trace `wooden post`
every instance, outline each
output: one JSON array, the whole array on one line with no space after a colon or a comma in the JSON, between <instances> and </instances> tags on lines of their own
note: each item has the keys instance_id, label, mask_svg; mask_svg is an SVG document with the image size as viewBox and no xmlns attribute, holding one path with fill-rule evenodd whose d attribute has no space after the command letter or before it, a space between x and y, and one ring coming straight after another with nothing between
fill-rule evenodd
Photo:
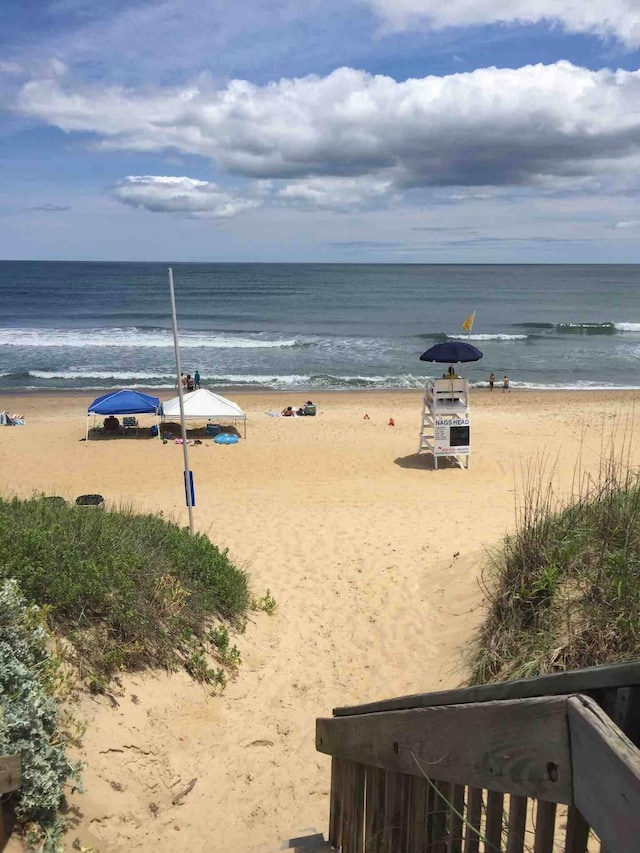
<instances>
[{"instance_id":1,"label":"wooden post","mask_svg":"<svg viewBox=\"0 0 640 853\"><path fill-rule=\"evenodd\" d=\"M446 853L449 833L448 825L450 810L449 803L451 788L450 783L439 781L434 781L435 789L434 793L432 823L431 822L432 831L429 848L430 853Z\"/></svg>"},{"instance_id":2,"label":"wooden post","mask_svg":"<svg viewBox=\"0 0 640 853\"><path fill-rule=\"evenodd\" d=\"M565 847L565 853L586 853L590 829L583 817L575 806L570 806L568 810L567 821Z\"/></svg>"},{"instance_id":3,"label":"wooden post","mask_svg":"<svg viewBox=\"0 0 640 853\"><path fill-rule=\"evenodd\" d=\"M486 828L485 835L487 840L486 845L486 849L492 853L499 853L501 846L504 794L493 791L489 791L487 795L487 809Z\"/></svg>"},{"instance_id":4,"label":"wooden post","mask_svg":"<svg viewBox=\"0 0 640 853\"><path fill-rule=\"evenodd\" d=\"M428 781L423 777L410 777L410 810L408 847L409 853L423 853L427 844L427 795Z\"/></svg>"},{"instance_id":5,"label":"wooden post","mask_svg":"<svg viewBox=\"0 0 640 853\"><path fill-rule=\"evenodd\" d=\"M463 825L463 821L465 802L465 786L456 782L451 789L451 803L450 826L447 853L462 853Z\"/></svg>"},{"instance_id":6,"label":"wooden post","mask_svg":"<svg viewBox=\"0 0 640 853\"><path fill-rule=\"evenodd\" d=\"M392 772L387 772L385 782L384 822L383 833L383 853L396 853L400 848L403 778L402 773Z\"/></svg>"},{"instance_id":7,"label":"wooden post","mask_svg":"<svg viewBox=\"0 0 640 853\"><path fill-rule=\"evenodd\" d=\"M365 815L365 848L368 853L381 853L383 849L383 839L385 792L385 772L377 767L367 767L365 789L366 810Z\"/></svg>"},{"instance_id":8,"label":"wooden post","mask_svg":"<svg viewBox=\"0 0 640 853\"><path fill-rule=\"evenodd\" d=\"M537 808L535 832L534 853L553 853L553 849L555 829L556 804L550 802L538 801Z\"/></svg>"},{"instance_id":9,"label":"wooden post","mask_svg":"<svg viewBox=\"0 0 640 853\"><path fill-rule=\"evenodd\" d=\"M524 848L528 798L517 796L511 796L510 799L508 823L508 829L506 853L523 853Z\"/></svg>"},{"instance_id":10,"label":"wooden post","mask_svg":"<svg viewBox=\"0 0 640 853\"><path fill-rule=\"evenodd\" d=\"M637 749L593 701L582 695L567 699L568 716L572 747L575 805L602 841L602 848L621 853L637 853L640 828L640 755ZM599 780L606 780L606 784L601 784Z\"/></svg>"},{"instance_id":11,"label":"wooden post","mask_svg":"<svg viewBox=\"0 0 640 853\"><path fill-rule=\"evenodd\" d=\"M342 843L342 819L343 797L343 776L344 760L333 756L331 770L331 787L330 810L329 840L334 847L339 848Z\"/></svg>"},{"instance_id":12,"label":"wooden post","mask_svg":"<svg viewBox=\"0 0 640 853\"><path fill-rule=\"evenodd\" d=\"M468 789L467 812L467 824L465 830L465 836L464 853L478 853L479 849L482 820L483 800L483 791L479 788L472 787Z\"/></svg>"}]
</instances>

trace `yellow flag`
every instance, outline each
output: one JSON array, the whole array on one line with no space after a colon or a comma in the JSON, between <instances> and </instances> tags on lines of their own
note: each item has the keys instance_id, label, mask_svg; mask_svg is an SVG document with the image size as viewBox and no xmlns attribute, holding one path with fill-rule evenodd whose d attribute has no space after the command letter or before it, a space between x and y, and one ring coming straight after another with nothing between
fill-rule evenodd
<instances>
[{"instance_id":1,"label":"yellow flag","mask_svg":"<svg viewBox=\"0 0 640 853\"><path fill-rule=\"evenodd\" d=\"M473 324L475 317L475 311L465 319L462 325L462 329L471 333Z\"/></svg>"}]
</instances>

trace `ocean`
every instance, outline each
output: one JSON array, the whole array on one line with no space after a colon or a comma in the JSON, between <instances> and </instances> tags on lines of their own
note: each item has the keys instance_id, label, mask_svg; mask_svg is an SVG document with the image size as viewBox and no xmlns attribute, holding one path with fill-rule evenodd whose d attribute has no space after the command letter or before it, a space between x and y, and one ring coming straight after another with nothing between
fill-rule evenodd
<instances>
[{"instance_id":1,"label":"ocean","mask_svg":"<svg viewBox=\"0 0 640 853\"><path fill-rule=\"evenodd\" d=\"M509 375L513 388L640 388L640 265L495 265L173 264L182 365L185 373L200 372L205 388L252 387L295 390L417 388L442 368L419 361L420 354L435 342L456 338L469 339L485 353L482 361L464 366L463 373L476 385L486 385L488 374ZM166 263L16 262L0 261L0 389L48 389L175 388L175 372ZM463 333L461 324L474 310L477 314L471 334Z\"/></svg>"}]
</instances>

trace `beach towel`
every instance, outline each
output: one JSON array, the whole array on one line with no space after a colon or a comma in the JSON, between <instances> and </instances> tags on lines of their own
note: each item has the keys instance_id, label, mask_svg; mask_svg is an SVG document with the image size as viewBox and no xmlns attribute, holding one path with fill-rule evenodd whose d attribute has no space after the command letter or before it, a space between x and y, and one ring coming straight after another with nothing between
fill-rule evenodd
<instances>
[{"instance_id":1,"label":"beach towel","mask_svg":"<svg viewBox=\"0 0 640 853\"><path fill-rule=\"evenodd\" d=\"M0 425L25 425L25 418L18 414L9 415L8 412L4 411L0 413Z\"/></svg>"}]
</instances>

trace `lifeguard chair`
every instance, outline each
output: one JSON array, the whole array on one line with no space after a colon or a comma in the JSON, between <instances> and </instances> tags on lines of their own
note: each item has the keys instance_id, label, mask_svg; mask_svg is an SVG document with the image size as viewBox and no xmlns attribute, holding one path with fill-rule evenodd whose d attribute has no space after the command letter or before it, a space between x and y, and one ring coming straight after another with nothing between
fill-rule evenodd
<instances>
[{"instance_id":1,"label":"lifeguard chair","mask_svg":"<svg viewBox=\"0 0 640 853\"><path fill-rule=\"evenodd\" d=\"M460 466L468 469L470 458L470 424L469 381L463 378L443 378L441 379L427 379L423 401L420 438L418 453L432 452L434 459L434 468L438 468L438 457L455 458Z\"/></svg>"}]
</instances>

